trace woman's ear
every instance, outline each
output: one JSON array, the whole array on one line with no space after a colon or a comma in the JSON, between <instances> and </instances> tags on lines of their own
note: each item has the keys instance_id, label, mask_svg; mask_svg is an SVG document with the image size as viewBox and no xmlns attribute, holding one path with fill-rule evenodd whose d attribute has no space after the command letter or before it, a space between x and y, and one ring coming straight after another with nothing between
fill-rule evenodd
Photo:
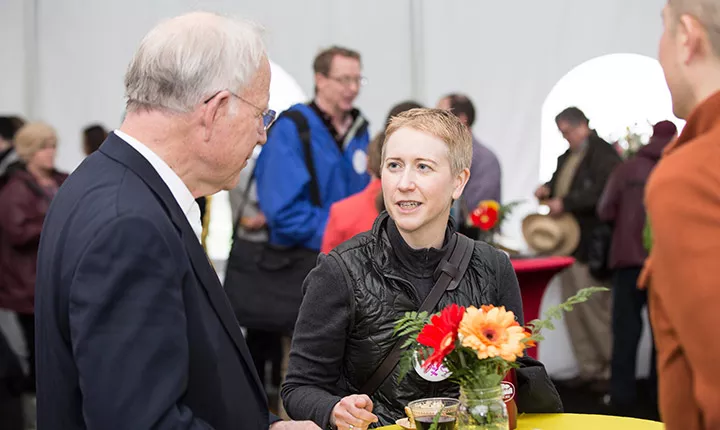
<instances>
[{"instance_id":1,"label":"woman's ear","mask_svg":"<svg viewBox=\"0 0 720 430\"><path fill-rule=\"evenodd\" d=\"M465 168L455 177L454 188L452 196L453 200L456 200L460 198L469 179L470 175L470 168Z\"/></svg>"}]
</instances>

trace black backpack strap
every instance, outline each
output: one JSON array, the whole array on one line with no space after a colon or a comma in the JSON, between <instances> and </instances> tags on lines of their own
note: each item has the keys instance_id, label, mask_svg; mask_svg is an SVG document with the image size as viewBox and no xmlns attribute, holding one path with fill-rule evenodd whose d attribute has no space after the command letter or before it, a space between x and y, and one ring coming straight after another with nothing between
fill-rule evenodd
<instances>
[{"instance_id":1,"label":"black backpack strap","mask_svg":"<svg viewBox=\"0 0 720 430\"><path fill-rule=\"evenodd\" d=\"M310 193L311 203L317 207L321 207L320 192L312 155L311 144L311 135L309 125L306 118L300 111L294 110L288 110L281 113L277 119L286 117L292 121L295 125L302 143L305 163L310 177ZM250 190L255 177L255 171L254 169L243 193L244 197L244 201L238 211L238 215L233 230L233 237L235 237L244 209L247 204ZM268 130L269 135L273 127Z\"/></svg>"},{"instance_id":2,"label":"black backpack strap","mask_svg":"<svg viewBox=\"0 0 720 430\"><path fill-rule=\"evenodd\" d=\"M303 146L304 157L306 166L310 177L310 198L313 205L317 207L322 207L318 182L314 165L314 161L311 148L311 137L309 125L305 116L299 110L289 110L282 113L279 117L287 117L294 122Z\"/></svg>"},{"instance_id":3,"label":"black backpack strap","mask_svg":"<svg viewBox=\"0 0 720 430\"><path fill-rule=\"evenodd\" d=\"M468 267L475 245L474 241L466 236L456 233L456 243L449 258L442 260L438 268L441 272L431 291L421 305L419 312L431 312L436 307L445 291L456 289L459 282L462 278ZM399 339L372 375L361 388L360 393L372 396L392 372L399 362L403 351L401 346L405 339Z\"/></svg>"}]
</instances>

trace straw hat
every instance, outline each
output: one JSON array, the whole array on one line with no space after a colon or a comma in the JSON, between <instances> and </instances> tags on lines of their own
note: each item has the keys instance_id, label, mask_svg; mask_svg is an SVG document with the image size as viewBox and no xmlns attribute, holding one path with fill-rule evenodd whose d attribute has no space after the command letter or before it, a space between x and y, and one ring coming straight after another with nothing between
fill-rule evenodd
<instances>
[{"instance_id":1,"label":"straw hat","mask_svg":"<svg viewBox=\"0 0 720 430\"><path fill-rule=\"evenodd\" d=\"M528 215L522 222L522 233L529 247L534 251L542 255L567 256L573 253L579 244L580 238L580 227L576 220L571 214L566 213L556 217L548 215L534 214Z\"/></svg>"}]
</instances>

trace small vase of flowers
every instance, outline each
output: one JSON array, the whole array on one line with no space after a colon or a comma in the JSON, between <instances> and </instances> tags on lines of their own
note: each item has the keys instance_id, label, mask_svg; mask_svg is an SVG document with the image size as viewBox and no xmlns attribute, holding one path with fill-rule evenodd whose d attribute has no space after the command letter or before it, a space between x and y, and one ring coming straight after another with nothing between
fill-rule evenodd
<instances>
[{"instance_id":1,"label":"small vase of flowers","mask_svg":"<svg viewBox=\"0 0 720 430\"><path fill-rule=\"evenodd\" d=\"M461 405L457 420L458 429L470 428L478 430L504 430L509 428L510 418L504 401L502 381L511 370L518 367L517 358L523 356L525 350L543 339L541 331L545 329L555 329L552 320L560 318L563 312L571 311L575 305L584 302L593 294L608 289L600 286L583 289L563 303L552 308L545 313L545 319L533 320L525 327L519 325L513 313L502 306L463 307L453 304L434 315L414 312L408 313L396 323L395 336L408 337L403 345L405 351L401 360L400 379L411 370L419 367L423 370L446 374L451 381L459 385L461 394L460 401Z\"/></svg>"}]
</instances>

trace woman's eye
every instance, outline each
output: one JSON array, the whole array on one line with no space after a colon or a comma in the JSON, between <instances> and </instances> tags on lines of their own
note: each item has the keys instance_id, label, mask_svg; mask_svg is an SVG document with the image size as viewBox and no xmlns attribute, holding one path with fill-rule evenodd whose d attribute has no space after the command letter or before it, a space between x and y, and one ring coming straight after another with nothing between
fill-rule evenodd
<instances>
[{"instance_id":1,"label":"woman's eye","mask_svg":"<svg viewBox=\"0 0 720 430\"><path fill-rule=\"evenodd\" d=\"M388 169L395 169L400 166L399 165L397 162L389 162L387 165Z\"/></svg>"},{"instance_id":2,"label":"woman's eye","mask_svg":"<svg viewBox=\"0 0 720 430\"><path fill-rule=\"evenodd\" d=\"M418 165L418 169L421 171L429 171L431 170L429 165L421 163L421 164Z\"/></svg>"}]
</instances>

